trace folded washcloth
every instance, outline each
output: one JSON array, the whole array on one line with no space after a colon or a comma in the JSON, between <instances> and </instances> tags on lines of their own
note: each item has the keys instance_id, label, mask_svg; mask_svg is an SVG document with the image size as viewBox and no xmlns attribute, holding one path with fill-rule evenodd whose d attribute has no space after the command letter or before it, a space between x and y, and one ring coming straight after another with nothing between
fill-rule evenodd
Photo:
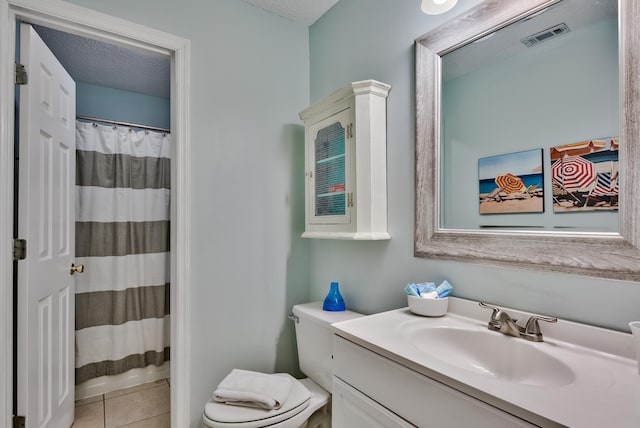
<instances>
[{"instance_id":1,"label":"folded washcloth","mask_svg":"<svg viewBox=\"0 0 640 428\"><path fill-rule=\"evenodd\" d=\"M443 298L448 296L451 292L453 288L450 283L446 280L444 280L436 289L437 294L439 298Z\"/></svg>"},{"instance_id":2,"label":"folded washcloth","mask_svg":"<svg viewBox=\"0 0 640 428\"><path fill-rule=\"evenodd\" d=\"M407 284L404 289L407 294L418 297L426 297L427 294L435 291L436 288L435 283L430 282L428 283L421 283L417 284L413 283Z\"/></svg>"},{"instance_id":3,"label":"folded washcloth","mask_svg":"<svg viewBox=\"0 0 640 428\"><path fill-rule=\"evenodd\" d=\"M275 374L268 374L238 369L234 369L222 381L214 392L213 399L216 401L228 404L260 408L269 410L280 408L288 398L291 385L291 381L289 377Z\"/></svg>"}]
</instances>

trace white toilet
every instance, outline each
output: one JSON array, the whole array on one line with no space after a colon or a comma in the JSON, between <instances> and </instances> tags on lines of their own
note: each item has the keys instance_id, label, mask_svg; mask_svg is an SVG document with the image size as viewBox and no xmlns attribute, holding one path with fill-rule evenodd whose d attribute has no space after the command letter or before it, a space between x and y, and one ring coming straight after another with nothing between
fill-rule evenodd
<instances>
[{"instance_id":1,"label":"white toilet","mask_svg":"<svg viewBox=\"0 0 640 428\"><path fill-rule=\"evenodd\" d=\"M295 322L295 327L300 368L309 378L293 380L289 395L286 401L279 409L267 410L225 404L210 400L206 405L203 414L203 423L205 427L220 428L327 428L331 426L331 418L328 407L332 385L333 368L332 363L332 353L333 339L330 324L363 316L351 311L330 312L322 310L322 301L293 306L292 318Z\"/></svg>"}]
</instances>

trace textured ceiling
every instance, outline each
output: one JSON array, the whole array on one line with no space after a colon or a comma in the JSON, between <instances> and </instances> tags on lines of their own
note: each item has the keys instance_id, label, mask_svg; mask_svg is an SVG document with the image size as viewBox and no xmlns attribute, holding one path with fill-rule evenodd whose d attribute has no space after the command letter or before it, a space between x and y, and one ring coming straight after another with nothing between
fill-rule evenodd
<instances>
[{"instance_id":1,"label":"textured ceiling","mask_svg":"<svg viewBox=\"0 0 640 428\"><path fill-rule=\"evenodd\" d=\"M143 50L136 50L106 43L43 27L35 26L37 32L75 81L166 98L170 98L170 58L164 55ZM308 26L312 24L331 8L339 0L241 0L241 1L288 19Z\"/></svg>"},{"instance_id":2,"label":"textured ceiling","mask_svg":"<svg viewBox=\"0 0 640 428\"><path fill-rule=\"evenodd\" d=\"M140 93L165 98L170 98L170 60L169 56L143 50L132 49L106 43L38 26L34 26L37 32L75 81Z\"/></svg>"},{"instance_id":3,"label":"textured ceiling","mask_svg":"<svg viewBox=\"0 0 640 428\"><path fill-rule=\"evenodd\" d=\"M257 7L293 21L309 26L313 24L333 6L339 1L337 0L240 0L253 5Z\"/></svg>"}]
</instances>

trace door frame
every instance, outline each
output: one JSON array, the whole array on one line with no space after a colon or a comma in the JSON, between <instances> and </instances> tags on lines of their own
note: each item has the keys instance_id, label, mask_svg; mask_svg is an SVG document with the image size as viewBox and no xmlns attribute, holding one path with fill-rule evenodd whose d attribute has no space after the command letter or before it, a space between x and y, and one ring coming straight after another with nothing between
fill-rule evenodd
<instances>
[{"instance_id":1,"label":"door frame","mask_svg":"<svg viewBox=\"0 0 640 428\"><path fill-rule=\"evenodd\" d=\"M189 179L190 163L189 133L190 77L190 40L179 37L79 6L57 0L0 0L0 134L0 225L0 379L7 379L0 386L0 428L10 428L13 408L13 279L12 245L13 235L14 151L14 75L16 22L19 20L115 44L163 53L171 56L171 133L173 137L171 167L171 316L171 425L176 427L189 426L190 396L190 334L188 323L190 288L189 283L190 193Z\"/></svg>"}]
</instances>

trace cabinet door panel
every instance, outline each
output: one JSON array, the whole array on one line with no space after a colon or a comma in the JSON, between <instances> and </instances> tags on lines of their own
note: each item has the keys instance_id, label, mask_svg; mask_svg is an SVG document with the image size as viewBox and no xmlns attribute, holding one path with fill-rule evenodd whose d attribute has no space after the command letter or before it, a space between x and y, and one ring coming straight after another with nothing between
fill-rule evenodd
<instances>
[{"instance_id":1,"label":"cabinet door panel","mask_svg":"<svg viewBox=\"0 0 640 428\"><path fill-rule=\"evenodd\" d=\"M415 426L409 423L359 392L334 376L333 381L332 428L415 428Z\"/></svg>"},{"instance_id":2,"label":"cabinet door panel","mask_svg":"<svg viewBox=\"0 0 640 428\"><path fill-rule=\"evenodd\" d=\"M349 167L351 135L349 131L351 127L351 111L350 107L315 124L309 128L310 137L307 142L312 146L307 148L308 156L308 165L310 224L349 224L351 215L352 185Z\"/></svg>"}]
</instances>

